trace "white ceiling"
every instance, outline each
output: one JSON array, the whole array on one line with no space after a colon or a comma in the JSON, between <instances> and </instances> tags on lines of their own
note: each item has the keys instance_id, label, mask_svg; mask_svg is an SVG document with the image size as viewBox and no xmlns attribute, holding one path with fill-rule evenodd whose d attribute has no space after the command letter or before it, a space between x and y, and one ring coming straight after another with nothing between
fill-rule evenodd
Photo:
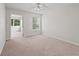
<instances>
[{"instance_id":1,"label":"white ceiling","mask_svg":"<svg viewBox=\"0 0 79 59\"><path fill-rule=\"evenodd\" d=\"M23 10L31 10L33 8L34 4L30 3L6 3L6 7L11 8Z\"/></svg>"},{"instance_id":2,"label":"white ceiling","mask_svg":"<svg viewBox=\"0 0 79 59\"><path fill-rule=\"evenodd\" d=\"M22 10L27 11L33 11L33 8L36 6L35 3L6 3L6 7L11 8ZM74 6L79 7L79 4L75 3L77 4L65 3L45 3L46 7L44 10L51 10L57 8L66 7L70 7Z\"/></svg>"}]
</instances>

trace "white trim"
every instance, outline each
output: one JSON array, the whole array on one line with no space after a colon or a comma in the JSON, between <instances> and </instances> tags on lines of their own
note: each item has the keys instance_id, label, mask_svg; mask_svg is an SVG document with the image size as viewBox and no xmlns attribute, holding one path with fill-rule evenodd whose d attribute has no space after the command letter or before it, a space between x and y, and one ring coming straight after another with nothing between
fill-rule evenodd
<instances>
[{"instance_id":1,"label":"white trim","mask_svg":"<svg viewBox=\"0 0 79 59\"><path fill-rule=\"evenodd\" d=\"M0 56L1 54L6 42L6 39L2 48L0 48Z\"/></svg>"},{"instance_id":2,"label":"white trim","mask_svg":"<svg viewBox=\"0 0 79 59\"><path fill-rule=\"evenodd\" d=\"M0 49L0 54L1 56L2 49Z\"/></svg>"},{"instance_id":3,"label":"white trim","mask_svg":"<svg viewBox=\"0 0 79 59\"><path fill-rule=\"evenodd\" d=\"M56 36L50 36L43 34L47 37L52 38L57 38L55 39L60 40L68 43L71 44L78 46L79 46L79 43L78 43L71 41L60 38Z\"/></svg>"}]
</instances>

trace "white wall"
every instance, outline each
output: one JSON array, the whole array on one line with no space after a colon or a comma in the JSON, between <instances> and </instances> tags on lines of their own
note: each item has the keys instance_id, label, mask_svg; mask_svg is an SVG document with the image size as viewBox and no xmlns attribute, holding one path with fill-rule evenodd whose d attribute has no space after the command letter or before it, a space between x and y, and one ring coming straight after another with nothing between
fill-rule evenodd
<instances>
[{"instance_id":1,"label":"white wall","mask_svg":"<svg viewBox=\"0 0 79 59\"><path fill-rule=\"evenodd\" d=\"M0 3L0 54L5 43L6 36L4 35L6 35L5 30L5 5Z\"/></svg>"},{"instance_id":2,"label":"white wall","mask_svg":"<svg viewBox=\"0 0 79 59\"><path fill-rule=\"evenodd\" d=\"M70 4L66 6L64 6L64 7L59 5L57 8L55 4L53 9L53 7L52 6L52 10L45 11L43 17L43 24L42 22L43 26L43 33L48 36L53 38L54 37L68 41L76 43L79 43L79 4Z\"/></svg>"}]
</instances>

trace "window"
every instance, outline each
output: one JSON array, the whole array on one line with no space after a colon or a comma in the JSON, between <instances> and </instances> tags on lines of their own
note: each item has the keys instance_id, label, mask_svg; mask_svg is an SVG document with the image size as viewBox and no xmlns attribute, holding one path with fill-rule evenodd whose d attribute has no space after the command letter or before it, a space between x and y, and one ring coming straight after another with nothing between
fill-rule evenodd
<instances>
[{"instance_id":1,"label":"window","mask_svg":"<svg viewBox=\"0 0 79 59\"><path fill-rule=\"evenodd\" d=\"M13 26L13 19L11 19L11 26Z\"/></svg>"},{"instance_id":2,"label":"window","mask_svg":"<svg viewBox=\"0 0 79 59\"><path fill-rule=\"evenodd\" d=\"M11 26L20 26L20 20L18 19L11 19Z\"/></svg>"},{"instance_id":3,"label":"window","mask_svg":"<svg viewBox=\"0 0 79 59\"><path fill-rule=\"evenodd\" d=\"M39 29L39 24L37 24L38 20L38 18L37 17L33 17L33 24L32 28L35 29Z\"/></svg>"},{"instance_id":4,"label":"window","mask_svg":"<svg viewBox=\"0 0 79 59\"><path fill-rule=\"evenodd\" d=\"M14 26L20 26L20 20L16 19L14 21Z\"/></svg>"}]
</instances>

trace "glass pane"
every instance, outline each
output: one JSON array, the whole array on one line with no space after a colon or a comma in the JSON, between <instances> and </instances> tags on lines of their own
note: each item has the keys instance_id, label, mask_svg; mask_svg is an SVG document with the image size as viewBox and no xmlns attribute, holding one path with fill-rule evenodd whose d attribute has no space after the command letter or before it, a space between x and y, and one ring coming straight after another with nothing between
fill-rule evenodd
<instances>
[{"instance_id":1,"label":"glass pane","mask_svg":"<svg viewBox=\"0 0 79 59\"><path fill-rule=\"evenodd\" d=\"M20 26L20 20L16 19L14 21L14 26Z\"/></svg>"},{"instance_id":2,"label":"glass pane","mask_svg":"<svg viewBox=\"0 0 79 59\"><path fill-rule=\"evenodd\" d=\"M11 26L13 26L13 19L11 19Z\"/></svg>"},{"instance_id":3,"label":"glass pane","mask_svg":"<svg viewBox=\"0 0 79 59\"><path fill-rule=\"evenodd\" d=\"M39 24L37 24L38 20L38 18L37 17L33 17L33 27L31 28L35 29L39 29Z\"/></svg>"}]
</instances>

